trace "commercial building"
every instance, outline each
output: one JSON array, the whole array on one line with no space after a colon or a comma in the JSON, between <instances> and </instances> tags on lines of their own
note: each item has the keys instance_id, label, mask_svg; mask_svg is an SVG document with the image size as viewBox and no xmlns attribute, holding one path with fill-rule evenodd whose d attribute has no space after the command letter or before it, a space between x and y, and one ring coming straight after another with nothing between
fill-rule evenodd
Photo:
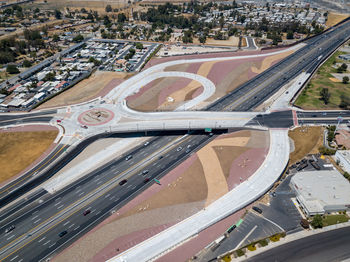
<instances>
[{"instance_id":1,"label":"commercial building","mask_svg":"<svg viewBox=\"0 0 350 262\"><path fill-rule=\"evenodd\" d=\"M337 151L334 157L335 157L336 161L340 163L339 164L346 172L350 173L350 150L337 150Z\"/></svg>"},{"instance_id":2,"label":"commercial building","mask_svg":"<svg viewBox=\"0 0 350 262\"><path fill-rule=\"evenodd\" d=\"M346 210L350 210L350 183L336 170L325 170L321 171L306 171L295 174L291 179L290 185L296 194L296 198L302 209L307 216L312 216L318 214L322 214Z\"/></svg>"}]
</instances>

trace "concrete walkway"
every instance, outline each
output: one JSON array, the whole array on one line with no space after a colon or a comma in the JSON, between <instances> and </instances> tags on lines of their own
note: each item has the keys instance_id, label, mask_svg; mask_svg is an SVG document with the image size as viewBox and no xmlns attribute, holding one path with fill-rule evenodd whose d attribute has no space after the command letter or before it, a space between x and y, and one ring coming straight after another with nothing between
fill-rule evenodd
<instances>
[{"instance_id":1,"label":"concrete walkway","mask_svg":"<svg viewBox=\"0 0 350 262\"><path fill-rule=\"evenodd\" d=\"M109 260L115 262L138 261L144 261L155 260L188 240L192 237L197 235L199 232L212 225L229 215L241 209L252 202L257 199L267 191L279 177L287 164L289 157L289 151L288 130L282 130L270 130L270 146L268 154L264 162L258 170L247 180L203 210L170 228L124 252L116 257Z\"/></svg>"}]
</instances>

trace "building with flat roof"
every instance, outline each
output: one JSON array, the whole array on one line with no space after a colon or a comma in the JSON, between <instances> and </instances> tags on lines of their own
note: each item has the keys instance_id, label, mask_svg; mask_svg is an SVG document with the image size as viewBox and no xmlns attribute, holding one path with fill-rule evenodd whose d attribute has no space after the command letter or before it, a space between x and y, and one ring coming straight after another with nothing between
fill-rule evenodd
<instances>
[{"instance_id":1,"label":"building with flat roof","mask_svg":"<svg viewBox=\"0 0 350 262\"><path fill-rule=\"evenodd\" d=\"M322 214L346 210L346 211L350 210L350 182L342 176L337 170L324 170L322 171L306 171L297 173L291 178L290 185L296 194L296 198L298 202L307 216L310 216L318 214Z\"/></svg>"},{"instance_id":2,"label":"building with flat roof","mask_svg":"<svg viewBox=\"0 0 350 262\"><path fill-rule=\"evenodd\" d=\"M350 150L337 150L337 151L334 157L337 162L339 162L340 166L347 172L350 173Z\"/></svg>"}]
</instances>

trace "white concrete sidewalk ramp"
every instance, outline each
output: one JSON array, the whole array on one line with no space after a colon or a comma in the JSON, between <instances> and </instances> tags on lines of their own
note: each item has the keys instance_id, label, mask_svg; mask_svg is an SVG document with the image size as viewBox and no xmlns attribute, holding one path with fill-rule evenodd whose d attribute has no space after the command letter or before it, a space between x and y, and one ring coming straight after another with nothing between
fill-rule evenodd
<instances>
[{"instance_id":1,"label":"white concrete sidewalk ramp","mask_svg":"<svg viewBox=\"0 0 350 262\"><path fill-rule=\"evenodd\" d=\"M289 151L288 130L270 130L270 148L265 160L259 169L247 180L203 210L183 221L167 229L156 235L133 247L108 261L113 262L151 261L160 257L209 226L219 221L223 218L239 210L257 199L267 191L280 176L288 162L289 156Z\"/></svg>"}]
</instances>

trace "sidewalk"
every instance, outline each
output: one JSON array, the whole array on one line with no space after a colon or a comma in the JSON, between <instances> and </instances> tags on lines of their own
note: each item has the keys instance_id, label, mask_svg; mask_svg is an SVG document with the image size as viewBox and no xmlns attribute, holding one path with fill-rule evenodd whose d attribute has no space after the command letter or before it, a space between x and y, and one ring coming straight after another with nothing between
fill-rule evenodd
<instances>
[{"instance_id":1,"label":"sidewalk","mask_svg":"<svg viewBox=\"0 0 350 262\"><path fill-rule=\"evenodd\" d=\"M254 257L254 256L262 253L273 248L280 246L299 239L313 235L322 233L333 230L350 226L350 221L344 223L323 227L322 229L306 230L295 233L294 234L286 235L286 237L282 238L277 242L270 242L268 246L258 248L256 251L251 251L247 252L244 256L234 259L234 261L244 261L248 258Z\"/></svg>"}]
</instances>

